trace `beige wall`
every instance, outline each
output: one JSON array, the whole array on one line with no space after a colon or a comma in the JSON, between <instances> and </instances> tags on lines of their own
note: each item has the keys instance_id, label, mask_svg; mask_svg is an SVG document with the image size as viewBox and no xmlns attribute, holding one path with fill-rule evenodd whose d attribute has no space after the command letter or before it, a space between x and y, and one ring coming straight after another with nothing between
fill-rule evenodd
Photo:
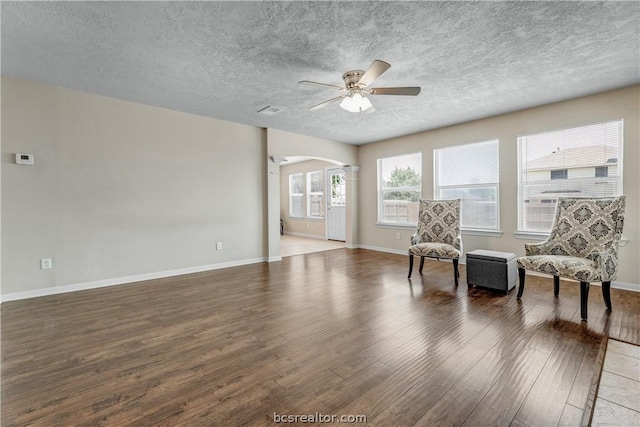
<instances>
[{"instance_id":1,"label":"beige wall","mask_svg":"<svg viewBox=\"0 0 640 427\"><path fill-rule=\"evenodd\" d=\"M288 165L284 165L280 167L280 193L281 197L280 206L281 217L284 221L285 234L292 234L319 237L326 237L325 219L294 218L289 216L289 175L294 174L303 173L306 181L306 172L320 171L325 172L325 168L335 166L334 164L328 162L317 160L311 160ZM305 214L307 209L306 205L307 199L305 196Z\"/></svg>"},{"instance_id":2,"label":"beige wall","mask_svg":"<svg viewBox=\"0 0 640 427\"><path fill-rule=\"evenodd\" d=\"M115 278L245 260L262 260L264 256L265 212L266 140L263 129L133 103L22 80L2 77L2 295ZM35 154L35 166L16 166L12 155L17 152ZM40 270L40 258L53 258L53 270ZM215 242L223 242L223 250L216 251Z\"/></svg>"},{"instance_id":3,"label":"beige wall","mask_svg":"<svg viewBox=\"0 0 640 427\"><path fill-rule=\"evenodd\" d=\"M423 198L431 198L433 194L433 149L493 139L500 139L500 222L503 233L501 237L463 235L465 252L480 248L513 252L520 256L524 254L524 243L531 240L518 239L513 235L517 228L517 137L521 135L579 126L624 118L623 187L627 196L626 217L624 235L629 241L627 245L620 248L620 265L618 281L638 285L640 281L639 259L640 229L639 203L640 193L640 173L637 162L640 157L640 86L627 88L472 122L361 146L359 151L360 167L360 246L405 252L413 230L377 226L377 201L376 162L378 158L417 152L422 152ZM400 240L395 239L398 232L402 235Z\"/></svg>"},{"instance_id":4,"label":"beige wall","mask_svg":"<svg viewBox=\"0 0 640 427\"><path fill-rule=\"evenodd\" d=\"M271 129L267 130L84 93L33 82L2 77L2 162L1 166L2 272L2 295L24 293L56 287L210 266L279 258L279 217L282 209L280 167L267 157L299 155L325 159L341 164L361 165L357 195L358 217L354 219L361 246L405 252L412 229L376 227L376 158L420 151L423 156L423 198L433 196L432 154L434 148L500 138L501 237L464 235L465 251L481 248L504 250L522 254L525 240L516 238L517 155L516 140L519 135L624 118L624 187L627 200L627 217L624 235L630 242L620 249L621 266L618 281L635 284L640 283L639 242L639 171L640 151L639 146L640 86L629 88L358 147ZM17 166L12 156L17 152L35 154L36 166ZM52 257L54 269L40 270L39 259ZM223 242L223 251L215 251L215 242Z\"/></svg>"}]
</instances>

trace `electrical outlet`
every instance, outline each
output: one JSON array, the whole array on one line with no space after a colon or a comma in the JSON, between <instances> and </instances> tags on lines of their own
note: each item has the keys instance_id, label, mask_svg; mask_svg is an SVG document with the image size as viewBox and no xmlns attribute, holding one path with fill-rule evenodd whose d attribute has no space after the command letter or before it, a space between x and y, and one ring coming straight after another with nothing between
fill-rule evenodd
<instances>
[{"instance_id":1,"label":"electrical outlet","mask_svg":"<svg viewBox=\"0 0 640 427\"><path fill-rule=\"evenodd\" d=\"M222 242L217 242L216 245L216 250L222 250Z\"/></svg>"},{"instance_id":2,"label":"electrical outlet","mask_svg":"<svg viewBox=\"0 0 640 427\"><path fill-rule=\"evenodd\" d=\"M41 269L43 270L48 269L52 269L52 260L49 258L45 259L42 259L40 260L41 264Z\"/></svg>"},{"instance_id":3,"label":"electrical outlet","mask_svg":"<svg viewBox=\"0 0 640 427\"><path fill-rule=\"evenodd\" d=\"M396 235L396 239L399 240L401 239L401 234L399 231Z\"/></svg>"}]
</instances>

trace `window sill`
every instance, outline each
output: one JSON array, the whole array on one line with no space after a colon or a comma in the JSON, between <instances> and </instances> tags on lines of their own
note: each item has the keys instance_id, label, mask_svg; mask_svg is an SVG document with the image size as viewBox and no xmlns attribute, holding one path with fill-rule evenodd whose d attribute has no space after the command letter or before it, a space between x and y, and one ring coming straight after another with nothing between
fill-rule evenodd
<instances>
[{"instance_id":1,"label":"window sill","mask_svg":"<svg viewBox=\"0 0 640 427\"><path fill-rule=\"evenodd\" d=\"M461 232L462 235L482 236L489 237L501 237L503 233L502 230L492 230L470 229L462 229Z\"/></svg>"},{"instance_id":2,"label":"window sill","mask_svg":"<svg viewBox=\"0 0 640 427\"><path fill-rule=\"evenodd\" d=\"M544 240L548 238L549 234L548 232L536 232L520 231L516 231L515 233L514 231L514 236L519 239L536 240Z\"/></svg>"},{"instance_id":3,"label":"window sill","mask_svg":"<svg viewBox=\"0 0 640 427\"><path fill-rule=\"evenodd\" d=\"M381 228L400 229L410 229L415 230L417 225L413 224L403 224L397 223L399 224L391 223L377 223L376 226Z\"/></svg>"}]
</instances>

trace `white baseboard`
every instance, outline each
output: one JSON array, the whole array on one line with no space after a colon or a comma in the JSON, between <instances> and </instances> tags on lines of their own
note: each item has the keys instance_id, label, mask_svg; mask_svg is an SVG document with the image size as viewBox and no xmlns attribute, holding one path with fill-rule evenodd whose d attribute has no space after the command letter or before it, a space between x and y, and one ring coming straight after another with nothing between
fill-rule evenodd
<instances>
[{"instance_id":1,"label":"white baseboard","mask_svg":"<svg viewBox=\"0 0 640 427\"><path fill-rule=\"evenodd\" d=\"M360 247L359 245L355 244L351 244L345 243L345 248L350 249L356 249Z\"/></svg>"},{"instance_id":2,"label":"white baseboard","mask_svg":"<svg viewBox=\"0 0 640 427\"><path fill-rule=\"evenodd\" d=\"M408 247L404 250L393 249L389 248L380 247L367 245L358 245L359 248L377 251L382 252L395 254L402 255L408 255L407 251Z\"/></svg>"},{"instance_id":3,"label":"white baseboard","mask_svg":"<svg viewBox=\"0 0 640 427\"><path fill-rule=\"evenodd\" d=\"M276 256L272 257L269 257L266 261L270 263L273 262L282 261L282 257L280 256Z\"/></svg>"},{"instance_id":4,"label":"white baseboard","mask_svg":"<svg viewBox=\"0 0 640 427\"><path fill-rule=\"evenodd\" d=\"M11 301L64 293L105 287L169 277L201 272L244 265L257 263L266 261L267 260L263 257L205 265L200 266L169 270L160 272L141 274L74 284L13 293L2 295L1 302Z\"/></svg>"},{"instance_id":5,"label":"white baseboard","mask_svg":"<svg viewBox=\"0 0 640 427\"><path fill-rule=\"evenodd\" d=\"M314 235L301 233L295 232L289 232L285 231L284 235L290 235L300 237L316 239L323 240L327 240L325 236Z\"/></svg>"}]
</instances>

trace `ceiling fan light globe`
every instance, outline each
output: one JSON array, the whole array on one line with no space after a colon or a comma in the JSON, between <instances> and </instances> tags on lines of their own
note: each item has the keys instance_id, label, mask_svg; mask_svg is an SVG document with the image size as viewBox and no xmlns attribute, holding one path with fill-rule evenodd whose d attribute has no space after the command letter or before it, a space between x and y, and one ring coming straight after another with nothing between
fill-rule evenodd
<instances>
[{"instance_id":1,"label":"ceiling fan light globe","mask_svg":"<svg viewBox=\"0 0 640 427\"><path fill-rule=\"evenodd\" d=\"M353 112L354 105L353 100L351 97L352 96L346 96L340 104L340 107L347 111L352 112Z\"/></svg>"},{"instance_id":2,"label":"ceiling fan light globe","mask_svg":"<svg viewBox=\"0 0 640 427\"><path fill-rule=\"evenodd\" d=\"M372 107L372 103L370 101L367 97L362 97L362 100L361 111L363 111L367 110Z\"/></svg>"},{"instance_id":3,"label":"ceiling fan light globe","mask_svg":"<svg viewBox=\"0 0 640 427\"><path fill-rule=\"evenodd\" d=\"M359 112L364 111L372 107L372 105L368 98L364 97L360 93L356 93L349 96L345 97L341 103L340 102L340 107L347 111L356 113Z\"/></svg>"}]
</instances>

